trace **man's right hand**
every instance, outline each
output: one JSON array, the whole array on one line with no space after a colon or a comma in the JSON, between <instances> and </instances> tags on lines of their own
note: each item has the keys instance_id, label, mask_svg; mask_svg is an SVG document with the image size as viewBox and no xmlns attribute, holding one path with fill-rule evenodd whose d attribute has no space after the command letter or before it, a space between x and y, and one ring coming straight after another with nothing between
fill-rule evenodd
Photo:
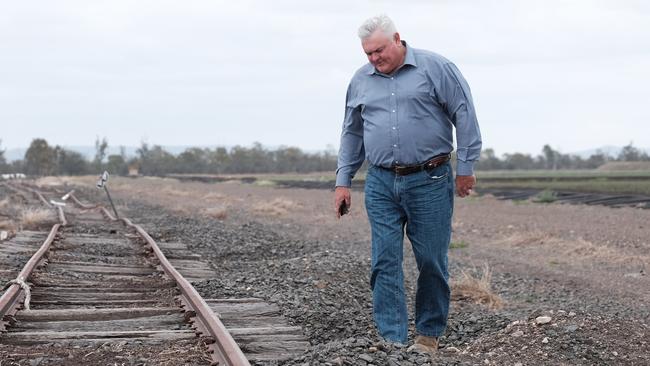
<instances>
[{"instance_id":1,"label":"man's right hand","mask_svg":"<svg viewBox=\"0 0 650 366\"><path fill-rule=\"evenodd\" d=\"M340 186L335 188L334 206L337 218L340 219L341 215L340 207L344 201L349 211L351 204L351 196L349 187Z\"/></svg>"}]
</instances>

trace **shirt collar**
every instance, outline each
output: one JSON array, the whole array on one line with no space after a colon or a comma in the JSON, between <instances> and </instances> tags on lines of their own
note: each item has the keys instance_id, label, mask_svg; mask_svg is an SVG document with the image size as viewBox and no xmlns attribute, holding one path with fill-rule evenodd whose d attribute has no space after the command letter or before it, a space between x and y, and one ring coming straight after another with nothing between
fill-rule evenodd
<instances>
[{"instance_id":1,"label":"shirt collar","mask_svg":"<svg viewBox=\"0 0 650 366\"><path fill-rule=\"evenodd\" d=\"M406 49L406 53L402 67L405 65L410 65L414 67L418 67L415 58L414 53L412 49L407 43L406 41L401 41L403 45L404 45ZM370 75L374 74L385 75L377 71L375 67L371 65L372 66L368 72L369 76Z\"/></svg>"}]
</instances>

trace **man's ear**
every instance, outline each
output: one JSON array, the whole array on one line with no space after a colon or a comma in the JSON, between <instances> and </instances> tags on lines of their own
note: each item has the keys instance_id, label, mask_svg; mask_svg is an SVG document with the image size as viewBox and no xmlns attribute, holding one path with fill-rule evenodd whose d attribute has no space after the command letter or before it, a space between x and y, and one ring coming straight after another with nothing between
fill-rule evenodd
<instances>
[{"instance_id":1,"label":"man's ear","mask_svg":"<svg viewBox=\"0 0 650 366\"><path fill-rule=\"evenodd\" d=\"M397 32L393 35L393 39L397 44L401 43L401 41L400 36L398 32Z\"/></svg>"}]
</instances>

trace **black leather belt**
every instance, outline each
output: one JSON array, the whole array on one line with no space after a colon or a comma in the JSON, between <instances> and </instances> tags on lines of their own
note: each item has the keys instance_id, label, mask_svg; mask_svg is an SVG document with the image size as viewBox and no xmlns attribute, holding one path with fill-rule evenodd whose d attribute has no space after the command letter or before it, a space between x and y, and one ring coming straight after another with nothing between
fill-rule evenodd
<instances>
[{"instance_id":1,"label":"black leather belt","mask_svg":"<svg viewBox=\"0 0 650 366\"><path fill-rule=\"evenodd\" d=\"M434 157L428 160L423 163L415 165L402 166L396 165L389 168L381 167L384 169L391 170L397 175L402 176L411 174L425 170L429 170L437 167L449 161L452 155L448 154L442 154Z\"/></svg>"}]
</instances>

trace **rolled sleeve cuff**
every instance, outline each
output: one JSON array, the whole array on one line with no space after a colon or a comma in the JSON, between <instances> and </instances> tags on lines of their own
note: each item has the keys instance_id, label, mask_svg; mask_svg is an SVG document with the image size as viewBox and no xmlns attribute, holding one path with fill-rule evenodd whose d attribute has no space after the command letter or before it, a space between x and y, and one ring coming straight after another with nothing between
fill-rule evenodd
<instances>
[{"instance_id":1,"label":"rolled sleeve cuff","mask_svg":"<svg viewBox=\"0 0 650 366\"><path fill-rule=\"evenodd\" d=\"M457 163L457 175L460 176L470 176L474 174L474 162L472 161L462 161L458 160Z\"/></svg>"},{"instance_id":2,"label":"rolled sleeve cuff","mask_svg":"<svg viewBox=\"0 0 650 366\"><path fill-rule=\"evenodd\" d=\"M343 187L350 187L352 178L350 175L343 173L338 173L336 179L336 187L342 186Z\"/></svg>"}]
</instances>

